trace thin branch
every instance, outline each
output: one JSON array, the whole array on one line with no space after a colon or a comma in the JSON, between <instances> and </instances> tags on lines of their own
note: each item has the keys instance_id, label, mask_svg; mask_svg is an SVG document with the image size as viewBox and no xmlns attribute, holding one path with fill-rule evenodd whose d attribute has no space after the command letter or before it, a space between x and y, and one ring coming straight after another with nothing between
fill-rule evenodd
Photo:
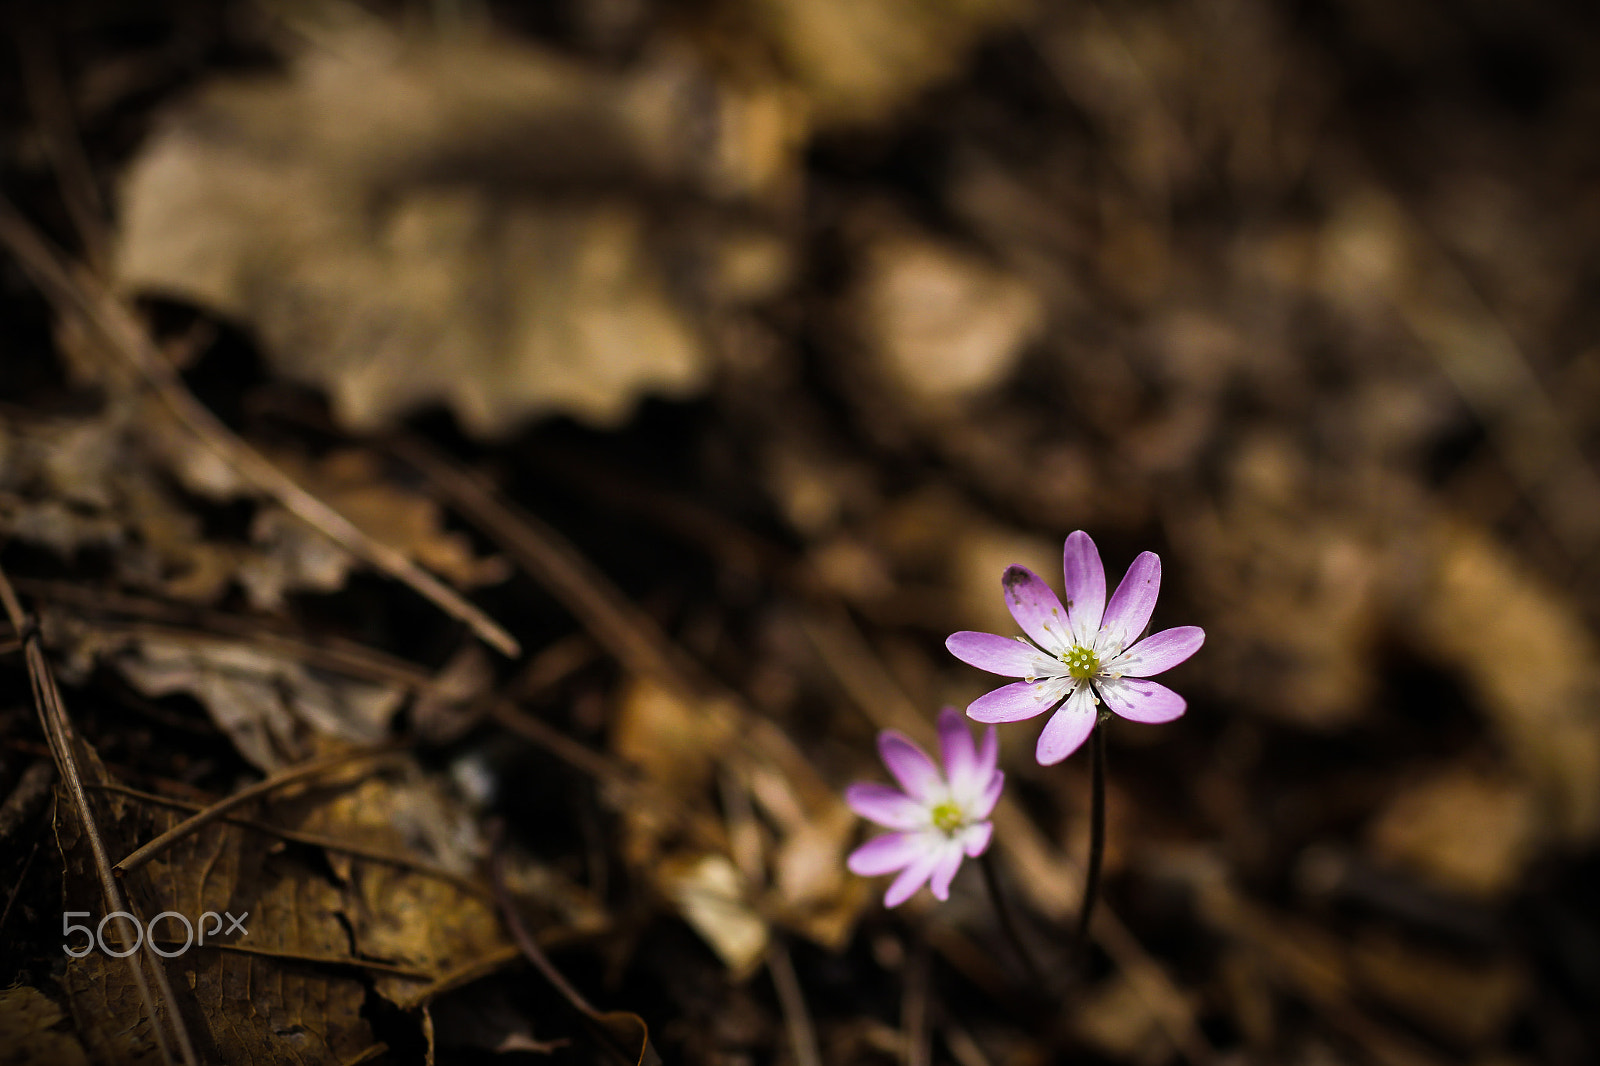
<instances>
[{"instance_id":1,"label":"thin branch","mask_svg":"<svg viewBox=\"0 0 1600 1066\"><path fill-rule=\"evenodd\" d=\"M789 1036L796 1066L823 1066L816 1035L792 961L786 947L775 937L769 941L766 960Z\"/></svg>"},{"instance_id":2,"label":"thin branch","mask_svg":"<svg viewBox=\"0 0 1600 1066\"><path fill-rule=\"evenodd\" d=\"M193 834L238 807L256 800L275 790L318 776L330 770L364 760L391 757L399 746L392 743L378 746L337 752L301 763L273 774L261 781L215 803L167 830L140 847L115 865L115 872L124 876L138 869L173 844Z\"/></svg>"},{"instance_id":3,"label":"thin branch","mask_svg":"<svg viewBox=\"0 0 1600 1066\"><path fill-rule=\"evenodd\" d=\"M488 889L482 884L438 866L409 856L333 837L286 828L257 820L234 816L225 816L221 819L226 824L259 832L276 838L407 870L447 882L472 895L489 896ZM147 803L195 812L208 810L207 805L114 784L90 785L93 789L127 796Z\"/></svg>"},{"instance_id":4,"label":"thin branch","mask_svg":"<svg viewBox=\"0 0 1600 1066\"><path fill-rule=\"evenodd\" d=\"M80 819L93 859L108 915L123 910L140 920L132 902L125 898L114 874L85 790L76 749L77 740L54 677L41 647L37 625L24 612L5 572L0 569L0 605L21 638L36 708L58 771ZM186 1066L198 1066L198 1060L159 956L146 937L142 957L148 961L179 1053ZM140 953L130 952L126 961L165 1062L170 1065L175 1061L168 1033L163 1028L157 1003L145 974Z\"/></svg>"}]
</instances>

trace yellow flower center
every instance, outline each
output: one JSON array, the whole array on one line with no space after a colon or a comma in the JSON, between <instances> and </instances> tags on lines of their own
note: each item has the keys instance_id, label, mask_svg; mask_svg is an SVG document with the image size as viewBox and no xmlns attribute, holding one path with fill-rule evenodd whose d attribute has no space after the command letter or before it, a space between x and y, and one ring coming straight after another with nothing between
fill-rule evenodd
<instances>
[{"instance_id":1,"label":"yellow flower center","mask_svg":"<svg viewBox=\"0 0 1600 1066\"><path fill-rule=\"evenodd\" d=\"M934 826L948 835L961 826L964 818L960 809L954 802L946 801L933 807L931 815Z\"/></svg>"},{"instance_id":2,"label":"yellow flower center","mask_svg":"<svg viewBox=\"0 0 1600 1066\"><path fill-rule=\"evenodd\" d=\"M1061 654L1061 658L1067 668L1069 675L1076 679L1090 679L1098 673L1100 665L1098 657L1091 649L1080 646L1075 646Z\"/></svg>"}]
</instances>

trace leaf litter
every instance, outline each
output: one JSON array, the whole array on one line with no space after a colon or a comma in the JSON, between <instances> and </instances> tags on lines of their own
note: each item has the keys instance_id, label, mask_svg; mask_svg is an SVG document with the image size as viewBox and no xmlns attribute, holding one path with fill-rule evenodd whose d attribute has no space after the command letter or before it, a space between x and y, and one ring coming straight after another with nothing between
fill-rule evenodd
<instances>
[{"instance_id":1,"label":"leaf litter","mask_svg":"<svg viewBox=\"0 0 1600 1066\"><path fill-rule=\"evenodd\" d=\"M39 620L0 637L0 655L25 658L44 718L0 711L0 788L20 797L0 846L0 879L15 879L0 926L0 1044L21 1061L478 1061L484 1053L705 1063L1019 1061L1578 1064L1595 1056L1592 892L1596 838L1594 365L1583 261L1595 219L1580 204L1596 43L1589 31L1495 3L1450 23L1408 0L1388 19L1336 2L1331 35L1271 5L813 2L557 4L538 17L492 2L404 13L330 2L230 6L219 23L158 3L142 37L96 21L50 28L17 77L0 237L19 266L0 290L20 329L0 390L0 559ZM1111 556L1159 543L1175 608L1211 635L1182 682L1193 706L1169 736L1115 727L1109 894L1090 966L1042 1011L962 878L945 907L886 917L840 863L860 836L838 792L872 770L864 741L888 726L928 742L934 712L982 691L937 651L951 629L1005 630L991 578L1012 561L1044 571L1063 530L1092 527ZM1009 735L1001 759L1020 791L995 813L1000 872L1048 962L1075 914L1084 836L1083 767L1042 774ZM60 955L59 910L106 911L120 891L137 911L250 910L249 936L166 959ZM12 769L49 751L65 783L47 815ZM338 765L348 744L382 746L383 759Z\"/></svg>"}]
</instances>

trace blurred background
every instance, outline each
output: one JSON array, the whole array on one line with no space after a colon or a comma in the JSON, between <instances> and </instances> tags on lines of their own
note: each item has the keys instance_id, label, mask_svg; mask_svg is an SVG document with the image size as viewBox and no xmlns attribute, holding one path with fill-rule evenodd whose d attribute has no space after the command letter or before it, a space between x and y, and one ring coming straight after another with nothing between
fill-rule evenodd
<instances>
[{"instance_id":1,"label":"blurred background","mask_svg":"<svg viewBox=\"0 0 1600 1066\"><path fill-rule=\"evenodd\" d=\"M251 955L199 951L171 962L172 1001L205 1062L580 1062L641 1061L636 1023L669 1064L1580 1064L1600 1062L1600 70L1600 15L1578 0L412 0L65 0L7 6L0 88L0 562L39 629L91 774L112 860L205 804L302 760L399 736L401 760L255 809L256 828L221 822L125 883L151 911L228 901L256 912ZM866 833L840 800L850 780L884 778L871 741L881 727L931 740L933 715L993 686L941 647L957 628L1012 633L998 578L1021 562L1059 588L1061 540L1077 528L1095 536L1113 583L1141 549L1160 553L1166 577L1153 625L1203 625L1204 650L1163 679L1190 699L1171 726L1110 722L1109 856L1094 949L1079 967L1068 956L1087 842L1088 757L1035 766L1038 720L1001 729L1009 798L996 820L999 875L1051 978L1031 984L1001 938L976 870L892 913L841 861ZM64 902L105 909L38 717L15 626L0 649L0 1062L175 1062L120 964L62 957L56 921ZM632 1014L608 1030L522 965L491 899L496 882L588 1000Z\"/></svg>"}]
</instances>

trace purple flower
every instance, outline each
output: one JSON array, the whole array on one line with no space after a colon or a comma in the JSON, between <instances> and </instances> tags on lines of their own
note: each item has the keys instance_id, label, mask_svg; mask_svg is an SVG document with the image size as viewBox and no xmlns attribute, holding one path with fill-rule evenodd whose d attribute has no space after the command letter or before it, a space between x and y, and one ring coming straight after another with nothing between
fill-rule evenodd
<instances>
[{"instance_id":1,"label":"purple flower","mask_svg":"<svg viewBox=\"0 0 1600 1066\"><path fill-rule=\"evenodd\" d=\"M1097 721L1099 701L1124 718L1147 723L1167 722L1184 714L1186 700L1165 686L1145 679L1186 661L1204 643L1204 631L1194 625L1167 629L1137 640L1150 619L1160 588L1160 560L1153 552L1140 553L1107 604L1104 568L1092 539L1081 530L1068 536L1064 548L1066 608L1041 578L1022 566L1011 565L1001 578L1007 605L1026 638L965 631L952 634L945 643L949 651L964 662L989 672L1024 679L987 693L968 706L967 715L982 723L1011 722L1030 718L1060 704L1038 739L1037 761L1049 766L1066 758L1082 744Z\"/></svg>"},{"instance_id":2,"label":"purple flower","mask_svg":"<svg viewBox=\"0 0 1600 1066\"><path fill-rule=\"evenodd\" d=\"M941 711L938 723L944 771L916 744L895 730L884 730L877 739L882 759L901 786L901 790L877 783L855 783L846 792L846 800L857 815L895 831L876 837L855 850L848 858L848 869L861 876L875 876L900 871L885 895L885 905L895 908L927 882L937 900L945 900L963 857L978 857L988 845L993 828L988 819L1000 796L1005 775L997 770L998 742L995 728L989 728L976 746L959 711L948 707Z\"/></svg>"}]
</instances>

